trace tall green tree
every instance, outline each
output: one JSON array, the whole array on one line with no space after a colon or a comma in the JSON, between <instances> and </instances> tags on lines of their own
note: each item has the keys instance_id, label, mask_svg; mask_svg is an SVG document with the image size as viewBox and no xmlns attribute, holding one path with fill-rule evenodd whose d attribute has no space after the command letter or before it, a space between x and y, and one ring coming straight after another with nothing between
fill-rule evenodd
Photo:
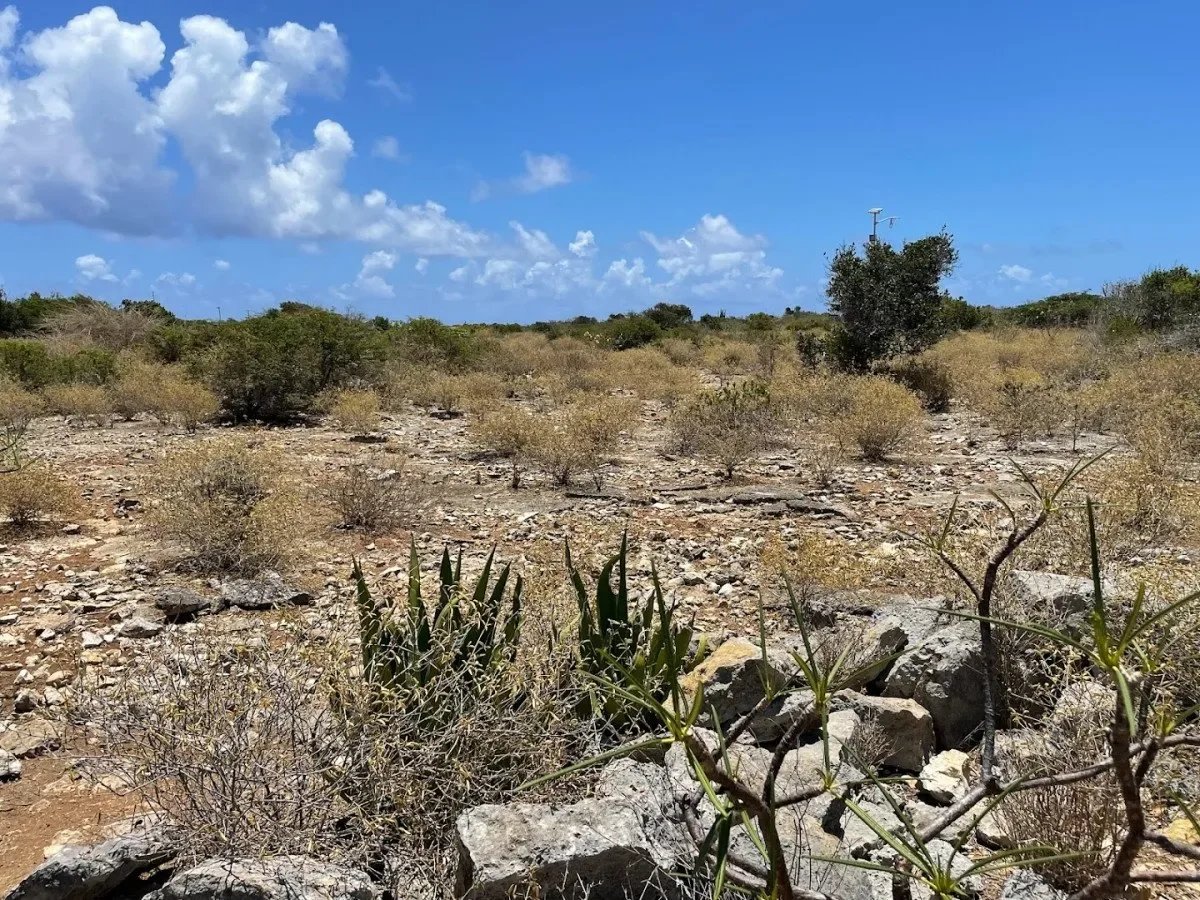
<instances>
[{"instance_id":1,"label":"tall green tree","mask_svg":"<svg viewBox=\"0 0 1200 900\"><path fill-rule=\"evenodd\" d=\"M862 370L877 362L897 355L919 351L934 342L944 330L942 280L952 272L958 258L951 235L944 232L906 243L899 249L883 241L868 242L861 253L856 245L842 246L833 257L827 291L830 309L839 319L835 334L835 354L847 369Z\"/></svg>"}]
</instances>

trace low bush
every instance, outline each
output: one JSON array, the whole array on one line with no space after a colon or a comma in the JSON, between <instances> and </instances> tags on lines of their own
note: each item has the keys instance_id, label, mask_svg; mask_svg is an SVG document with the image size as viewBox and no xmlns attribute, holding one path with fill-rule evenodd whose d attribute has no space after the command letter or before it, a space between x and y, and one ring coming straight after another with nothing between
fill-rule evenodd
<instances>
[{"instance_id":1,"label":"low bush","mask_svg":"<svg viewBox=\"0 0 1200 900\"><path fill-rule=\"evenodd\" d=\"M372 532L381 531L395 526L414 513L422 501L415 480L401 472L382 470L362 462L352 462L323 484L320 493L336 514L338 526Z\"/></svg>"},{"instance_id":2,"label":"low bush","mask_svg":"<svg viewBox=\"0 0 1200 900\"><path fill-rule=\"evenodd\" d=\"M727 478L732 478L735 470L774 443L778 438L780 423L768 389L763 382L751 381L703 392L681 405L672 416L670 426L675 446L683 453L702 457L720 465Z\"/></svg>"},{"instance_id":3,"label":"low bush","mask_svg":"<svg viewBox=\"0 0 1200 900\"><path fill-rule=\"evenodd\" d=\"M67 481L55 473L47 463L33 460L11 471L0 473L0 516L4 517L9 528L15 531L28 531L40 527L60 524L77 511L79 506L79 492Z\"/></svg>"},{"instance_id":4,"label":"low bush","mask_svg":"<svg viewBox=\"0 0 1200 900\"><path fill-rule=\"evenodd\" d=\"M503 406L482 414L473 424L472 432L475 440L483 447L509 462L511 475L510 483L513 490L520 486L522 469L536 440L536 433L540 425L529 412L511 406Z\"/></svg>"},{"instance_id":5,"label":"low bush","mask_svg":"<svg viewBox=\"0 0 1200 900\"><path fill-rule=\"evenodd\" d=\"M222 440L174 452L158 464L150 483L158 501L151 519L153 532L163 541L183 549L188 563L201 571L248 573L281 567L299 551L297 544L303 516L299 493L283 476L284 466L276 454L234 440Z\"/></svg>"},{"instance_id":6,"label":"low bush","mask_svg":"<svg viewBox=\"0 0 1200 900\"><path fill-rule=\"evenodd\" d=\"M864 460L880 461L909 445L916 437L923 417L921 405L915 394L890 379L880 376L861 376L850 383L847 409L836 417L828 420L828 428L844 448L856 447Z\"/></svg>"},{"instance_id":7,"label":"low bush","mask_svg":"<svg viewBox=\"0 0 1200 900\"><path fill-rule=\"evenodd\" d=\"M88 302L74 304L51 316L45 324L51 340L66 345L98 347L113 352L125 351L141 343L164 320L136 307L118 309L99 301Z\"/></svg>"},{"instance_id":8,"label":"low bush","mask_svg":"<svg viewBox=\"0 0 1200 900\"><path fill-rule=\"evenodd\" d=\"M557 484L568 485L575 474L589 474L598 490L603 480L603 467L618 447L622 432L635 428L638 422L638 402L628 398L606 397L602 399L575 403L551 416L536 433L529 450L530 457L551 474Z\"/></svg>"},{"instance_id":9,"label":"low bush","mask_svg":"<svg viewBox=\"0 0 1200 900\"><path fill-rule=\"evenodd\" d=\"M948 367L933 360L919 357L911 357L889 363L880 373L890 377L917 395L925 409L932 413L943 413L949 410L954 394L954 385L953 376Z\"/></svg>"},{"instance_id":10,"label":"low bush","mask_svg":"<svg viewBox=\"0 0 1200 900\"><path fill-rule=\"evenodd\" d=\"M166 381L161 385L161 400L159 407L169 422L183 428L190 433L196 431L200 425L214 419L220 411L220 403L215 393L200 383L182 378L174 378Z\"/></svg>"},{"instance_id":11,"label":"low bush","mask_svg":"<svg viewBox=\"0 0 1200 900\"><path fill-rule=\"evenodd\" d=\"M329 405L329 413L342 429L357 435L367 434L379 428L381 404L378 394L371 390L343 389L334 394Z\"/></svg>"},{"instance_id":12,"label":"low bush","mask_svg":"<svg viewBox=\"0 0 1200 900\"><path fill-rule=\"evenodd\" d=\"M365 322L316 308L300 307L276 311L221 326L212 344L195 365L221 400L224 411L235 420L287 421L310 411L319 393L372 378L379 372L383 349L382 334Z\"/></svg>"},{"instance_id":13,"label":"low bush","mask_svg":"<svg viewBox=\"0 0 1200 900\"><path fill-rule=\"evenodd\" d=\"M45 411L45 401L37 394L8 379L0 378L0 465L10 461L14 466L19 465L19 448L32 422Z\"/></svg>"},{"instance_id":14,"label":"low bush","mask_svg":"<svg viewBox=\"0 0 1200 900\"><path fill-rule=\"evenodd\" d=\"M65 418L92 422L96 424L102 424L106 422L112 411L108 395L104 388L95 385L77 383L73 384L55 384L47 386L41 391L48 410Z\"/></svg>"}]
</instances>

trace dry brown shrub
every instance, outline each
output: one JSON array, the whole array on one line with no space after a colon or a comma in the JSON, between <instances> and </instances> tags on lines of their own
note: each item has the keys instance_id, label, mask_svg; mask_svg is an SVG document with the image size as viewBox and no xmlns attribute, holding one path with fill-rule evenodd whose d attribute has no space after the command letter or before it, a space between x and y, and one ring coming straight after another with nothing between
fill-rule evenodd
<instances>
[{"instance_id":1,"label":"dry brown shrub","mask_svg":"<svg viewBox=\"0 0 1200 900\"><path fill-rule=\"evenodd\" d=\"M318 852L323 859L382 872L390 888L432 897L452 897L456 862L454 821L468 807L510 800L527 779L559 770L583 756L587 727L572 714L569 697L557 690L563 675L548 662L510 664L482 683L448 669L416 695L410 690L381 691L362 680L359 653L337 628L332 642L321 647L307 642L311 629L299 622L286 622L291 652L281 653L257 636L231 644L229 636L176 635L115 676L86 672L70 718L93 735L91 755L80 766L89 777L120 780L177 829L185 861L213 857L251 857ZM522 794L522 799L539 800L573 788L569 782ZM413 870L391 869L416 862Z\"/></svg>"},{"instance_id":2,"label":"dry brown shrub","mask_svg":"<svg viewBox=\"0 0 1200 900\"><path fill-rule=\"evenodd\" d=\"M990 391L977 397L977 405L997 430L1006 449L1015 449L1025 440L1046 427L1045 416L1047 409L1053 410L1052 386L1035 369L1011 368L991 380Z\"/></svg>"},{"instance_id":3,"label":"dry brown shrub","mask_svg":"<svg viewBox=\"0 0 1200 900\"><path fill-rule=\"evenodd\" d=\"M667 354L658 348L642 347L608 354L597 376L611 389L630 391L647 400L659 400L671 407L682 398L699 390L703 384L698 370L677 366Z\"/></svg>"},{"instance_id":4,"label":"dry brown shrub","mask_svg":"<svg viewBox=\"0 0 1200 900\"><path fill-rule=\"evenodd\" d=\"M623 431L632 431L639 422L639 402L630 398L604 397L580 402L561 410L550 418L536 434L529 451L531 457L551 475L558 484L567 485L575 474L589 474L598 490L603 480L603 467L618 447Z\"/></svg>"},{"instance_id":5,"label":"dry brown shrub","mask_svg":"<svg viewBox=\"0 0 1200 900\"><path fill-rule=\"evenodd\" d=\"M116 352L127 350L139 343L161 323L154 317L135 309L117 309L100 302L73 305L56 315L47 323L48 339L62 346L96 346Z\"/></svg>"},{"instance_id":6,"label":"dry brown shrub","mask_svg":"<svg viewBox=\"0 0 1200 900\"><path fill-rule=\"evenodd\" d=\"M106 391L98 386L79 383L48 385L42 389L42 395L49 410L69 420L89 421L97 425L106 423L111 411L111 405Z\"/></svg>"},{"instance_id":7,"label":"dry brown shrub","mask_svg":"<svg viewBox=\"0 0 1200 900\"><path fill-rule=\"evenodd\" d=\"M529 412L514 406L504 405L483 413L473 424L472 433L476 442L501 458L509 461L511 469L510 486L515 489L520 486L521 472L535 440L535 436L540 425Z\"/></svg>"},{"instance_id":8,"label":"dry brown shrub","mask_svg":"<svg viewBox=\"0 0 1200 900\"><path fill-rule=\"evenodd\" d=\"M1078 329L1040 329L1010 328L993 331L969 331L950 336L921 355L944 366L951 374L955 387L955 394L979 409L993 391L999 378L1011 370L1034 371L1043 381L1060 383L1079 382L1102 369L1102 352L1090 336Z\"/></svg>"},{"instance_id":9,"label":"dry brown shrub","mask_svg":"<svg viewBox=\"0 0 1200 900\"><path fill-rule=\"evenodd\" d=\"M371 433L379 428L381 404L378 394L370 390L344 389L336 392L330 400L329 405L330 414L343 430L359 435Z\"/></svg>"},{"instance_id":10,"label":"dry brown shrub","mask_svg":"<svg viewBox=\"0 0 1200 900\"><path fill-rule=\"evenodd\" d=\"M15 463L19 456L19 447L33 421L45 412L45 401L38 395L9 380L0 378L0 463L10 457Z\"/></svg>"},{"instance_id":11,"label":"dry brown shrub","mask_svg":"<svg viewBox=\"0 0 1200 900\"><path fill-rule=\"evenodd\" d=\"M129 422L141 414L149 414L162 419L163 386L171 375L167 367L134 359L122 359L118 380L107 386L108 401L113 414Z\"/></svg>"},{"instance_id":12,"label":"dry brown shrub","mask_svg":"<svg viewBox=\"0 0 1200 900\"><path fill-rule=\"evenodd\" d=\"M335 513L340 527L376 532L392 528L412 518L424 504L424 495L417 480L401 471L372 465L362 461L353 461L323 483L320 492L322 497Z\"/></svg>"},{"instance_id":13,"label":"dry brown shrub","mask_svg":"<svg viewBox=\"0 0 1200 900\"><path fill-rule=\"evenodd\" d=\"M872 461L879 461L911 445L918 435L920 426L924 419L924 412L916 395L889 379L881 376L863 376L854 379L849 386L848 407L837 415L826 420L826 426L843 448L856 447L863 458Z\"/></svg>"},{"instance_id":14,"label":"dry brown shrub","mask_svg":"<svg viewBox=\"0 0 1200 900\"><path fill-rule=\"evenodd\" d=\"M759 362L759 350L754 344L746 341L719 338L706 343L702 349L701 355L703 362L703 367L714 374L725 377L755 373Z\"/></svg>"},{"instance_id":15,"label":"dry brown shrub","mask_svg":"<svg viewBox=\"0 0 1200 900\"><path fill-rule=\"evenodd\" d=\"M477 411L491 407L507 396L509 390L507 382L499 376L481 372L450 374L426 371L421 373L406 385L405 389L410 400L420 406L431 407L449 415L465 410Z\"/></svg>"},{"instance_id":16,"label":"dry brown shrub","mask_svg":"<svg viewBox=\"0 0 1200 900\"><path fill-rule=\"evenodd\" d=\"M1078 890L1109 867L1122 835L1124 812L1120 791L1110 772L1088 780L1013 793L1000 804L1000 822L1014 846L1050 846L1062 854L1078 854L1077 858L1063 859L1037 868L1056 886L1067 891ZM1086 695L1081 695L1081 705L1069 716L1056 717L1045 723L1042 731L1022 731L1018 733L1024 745L1017 754L1020 760L1006 766L1005 777L1035 777L1081 768L1109 755L1106 737L1107 725L1111 723L1113 698L1105 695L1102 703L1088 705Z\"/></svg>"},{"instance_id":17,"label":"dry brown shrub","mask_svg":"<svg viewBox=\"0 0 1200 900\"><path fill-rule=\"evenodd\" d=\"M206 386L197 382L181 378L173 378L162 382L161 389L160 413L165 415L168 422L183 428L190 433L196 431L200 425L215 418L220 410L220 402L215 393Z\"/></svg>"},{"instance_id":18,"label":"dry brown shrub","mask_svg":"<svg viewBox=\"0 0 1200 900\"><path fill-rule=\"evenodd\" d=\"M277 453L263 449L253 449L244 440L218 439L200 446L175 451L157 465L149 484L158 501L151 518L152 530L160 540L182 548L190 564L202 571L251 573L283 567L297 552L304 507L298 489L284 477L285 463Z\"/></svg>"},{"instance_id":19,"label":"dry brown shrub","mask_svg":"<svg viewBox=\"0 0 1200 900\"><path fill-rule=\"evenodd\" d=\"M50 465L41 461L31 461L11 471L0 473L0 514L6 521L8 528L21 532L60 524L79 511L79 492L71 483L54 472Z\"/></svg>"},{"instance_id":20,"label":"dry brown shrub","mask_svg":"<svg viewBox=\"0 0 1200 900\"><path fill-rule=\"evenodd\" d=\"M674 365L682 367L696 367L702 363L701 343L697 340L672 337L665 337L660 344L661 350Z\"/></svg>"},{"instance_id":21,"label":"dry brown shrub","mask_svg":"<svg viewBox=\"0 0 1200 900\"><path fill-rule=\"evenodd\" d=\"M818 487L829 488L836 482L839 470L846 460L846 452L836 441L826 438L822 435L815 435L811 441L804 449L804 468L812 477Z\"/></svg>"},{"instance_id":22,"label":"dry brown shrub","mask_svg":"<svg viewBox=\"0 0 1200 900\"><path fill-rule=\"evenodd\" d=\"M781 431L780 420L768 389L762 382L751 382L727 385L715 390L701 392L676 408L669 423L673 448L680 453L698 456L720 465L726 477L731 479L735 470L777 442Z\"/></svg>"}]
</instances>

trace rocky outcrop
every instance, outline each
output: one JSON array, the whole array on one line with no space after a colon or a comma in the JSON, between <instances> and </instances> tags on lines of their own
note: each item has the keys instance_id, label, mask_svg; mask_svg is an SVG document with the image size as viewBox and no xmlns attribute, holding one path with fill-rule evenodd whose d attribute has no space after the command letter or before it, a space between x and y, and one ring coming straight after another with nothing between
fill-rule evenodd
<instances>
[{"instance_id":1,"label":"rocky outcrop","mask_svg":"<svg viewBox=\"0 0 1200 900\"><path fill-rule=\"evenodd\" d=\"M767 689L782 690L789 682L794 669L789 658L782 651L770 650L764 655L762 646L748 640L738 638L724 642L698 666L681 680L681 685L689 695L703 689L706 707L714 707L723 724L728 724L752 710L764 696Z\"/></svg>"},{"instance_id":2,"label":"rocky outcrop","mask_svg":"<svg viewBox=\"0 0 1200 900\"><path fill-rule=\"evenodd\" d=\"M982 724L985 680L977 625L970 622L955 622L935 630L897 660L886 679L883 696L914 700L931 713L938 746L944 748L959 748L969 743Z\"/></svg>"},{"instance_id":3,"label":"rocky outcrop","mask_svg":"<svg viewBox=\"0 0 1200 900\"><path fill-rule=\"evenodd\" d=\"M225 582L221 587L221 600L226 605L248 610L264 610L292 606L306 606L312 603L314 598L309 592L295 587L286 582L277 573L269 572L255 579L241 579Z\"/></svg>"},{"instance_id":4,"label":"rocky outcrop","mask_svg":"<svg viewBox=\"0 0 1200 900\"><path fill-rule=\"evenodd\" d=\"M161 865L175 856L175 850L161 829L149 828L110 839L94 846L71 846L63 849L34 870L9 893L6 900L98 900L109 895L135 876Z\"/></svg>"},{"instance_id":5,"label":"rocky outcrop","mask_svg":"<svg viewBox=\"0 0 1200 900\"><path fill-rule=\"evenodd\" d=\"M846 706L867 722L872 722L882 731L887 743L886 755L880 760L880 764L910 772L919 772L934 750L935 738L932 715L915 700L890 697L875 697L847 691L836 696L835 702Z\"/></svg>"},{"instance_id":6,"label":"rocky outcrop","mask_svg":"<svg viewBox=\"0 0 1200 900\"><path fill-rule=\"evenodd\" d=\"M161 888L147 895L146 900L374 900L381 894L367 874L361 871L300 856L281 856L255 860L209 860L176 875Z\"/></svg>"},{"instance_id":7,"label":"rocky outcrop","mask_svg":"<svg viewBox=\"0 0 1200 900\"><path fill-rule=\"evenodd\" d=\"M456 889L459 895L484 900L502 900L535 884L543 896L621 900L656 884L666 892L677 860L685 845L683 833L676 831L677 843L664 842L660 805L640 799L597 798L561 807L522 803L480 806L466 813L457 822L459 861Z\"/></svg>"}]
</instances>

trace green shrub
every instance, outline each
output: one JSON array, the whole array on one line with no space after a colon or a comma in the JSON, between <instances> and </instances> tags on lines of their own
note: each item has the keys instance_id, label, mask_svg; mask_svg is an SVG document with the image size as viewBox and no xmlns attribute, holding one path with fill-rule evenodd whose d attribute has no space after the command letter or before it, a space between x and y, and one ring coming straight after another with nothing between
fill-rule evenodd
<instances>
[{"instance_id":1,"label":"green shrub","mask_svg":"<svg viewBox=\"0 0 1200 900\"><path fill-rule=\"evenodd\" d=\"M445 325L431 317L416 317L393 327L387 332L400 358L410 365L430 366L449 371L462 371L481 354L481 346L466 329Z\"/></svg>"},{"instance_id":2,"label":"green shrub","mask_svg":"<svg viewBox=\"0 0 1200 900\"><path fill-rule=\"evenodd\" d=\"M644 315L629 315L612 319L603 326L604 341L614 350L626 350L646 345L655 341L662 335L662 329L655 320Z\"/></svg>"},{"instance_id":3,"label":"green shrub","mask_svg":"<svg viewBox=\"0 0 1200 900\"><path fill-rule=\"evenodd\" d=\"M444 549L439 569L439 584L436 602L428 606L422 592L420 568L415 543L411 544L406 602L402 608L378 603L371 594L358 562L353 569L359 618L364 678L372 685L393 692L412 692L415 701L436 708L420 691L436 683L445 672L455 672L462 681L472 682L515 658L520 639L523 581L518 575L506 603L511 566L506 565L492 584L493 551L489 554L468 600L462 590L462 550L453 564L448 548Z\"/></svg>"},{"instance_id":4,"label":"green shrub","mask_svg":"<svg viewBox=\"0 0 1200 900\"><path fill-rule=\"evenodd\" d=\"M920 399L922 406L931 413L943 413L948 411L954 394L954 383L952 373L946 366L935 361L919 358L909 358L893 362L882 369L883 374L887 375L916 394Z\"/></svg>"},{"instance_id":5,"label":"green shrub","mask_svg":"<svg viewBox=\"0 0 1200 900\"><path fill-rule=\"evenodd\" d=\"M662 702L681 677L699 663L707 651L703 640L695 651L691 649L695 631L693 622L681 627L674 622L675 606L666 602L657 573L652 566L650 595L640 604L630 599L627 569L628 542L625 534L619 552L604 565L591 594L572 560L569 545L566 550L566 564L579 610L579 668L588 680L586 701L589 712L617 728L648 725L646 706L632 702L621 693L604 687L604 683L642 690ZM615 591L612 584L614 570L618 580Z\"/></svg>"},{"instance_id":6,"label":"green shrub","mask_svg":"<svg viewBox=\"0 0 1200 900\"><path fill-rule=\"evenodd\" d=\"M219 398L226 413L235 420L286 421L309 411L319 392L376 375L382 352L379 335L370 325L323 310L306 308L297 311L283 312L276 311L225 326L199 366Z\"/></svg>"}]
</instances>

